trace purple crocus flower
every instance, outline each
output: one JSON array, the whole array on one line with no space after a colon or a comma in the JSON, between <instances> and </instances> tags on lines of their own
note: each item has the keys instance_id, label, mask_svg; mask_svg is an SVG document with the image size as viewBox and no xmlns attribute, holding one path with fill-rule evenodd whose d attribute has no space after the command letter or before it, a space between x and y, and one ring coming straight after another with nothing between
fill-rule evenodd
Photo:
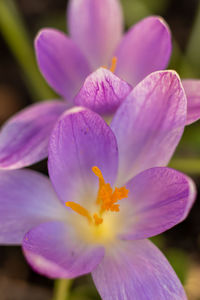
<instances>
[{"instance_id":1,"label":"purple crocus flower","mask_svg":"<svg viewBox=\"0 0 200 300\"><path fill-rule=\"evenodd\" d=\"M37 162L47 157L49 137L56 122L63 112L70 108L72 104L56 100L51 100L32 105L16 114L8 120L2 128L0 134L0 169L15 169L25 167ZM85 106L105 115L113 113L130 92L131 88L129 84L115 76L111 71L101 68L87 78L86 79L85 84L79 97L77 97L74 105L79 102L85 102Z\"/></svg>"},{"instance_id":2,"label":"purple crocus flower","mask_svg":"<svg viewBox=\"0 0 200 300\"><path fill-rule=\"evenodd\" d=\"M53 29L42 29L36 39L35 44L36 54L41 72L53 89L68 101L63 102L57 101L49 101L31 106L14 116L4 125L0 134L0 169L15 169L30 165L44 159L47 155L48 141L53 127L60 116L66 109L75 105L84 106L104 115L113 114L132 89L130 85L134 86L147 75L154 71L164 69L168 62L171 52L171 35L168 27L160 17L150 17L146 18L134 26L122 37L122 31L123 25L121 8L118 0L71 0L69 5L68 16L70 33L71 37L67 37L64 33ZM188 98L188 113L186 123L189 124L199 119L200 111L199 101L200 87L199 81L187 81L183 82ZM85 78L90 72L101 66L111 67L111 71L101 68ZM129 82L129 84L115 76L112 72ZM81 87L80 93L76 94Z\"/></svg>"},{"instance_id":3,"label":"purple crocus flower","mask_svg":"<svg viewBox=\"0 0 200 300\"><path fill-rule=\"evenodd\" d=\"M110 67L119 76L134 86L146 76L150 73L154 71L165 69L168 63L171 52L171 36L168 27L160 17L149 17L144 19L134 26L122 37L123 25L122 10L118 0L73 0L69 1L68 18L67 18L70 37L59 31L51 28L42 29L36 38L35 45L36 55L40 69L47 81L53 89L66 100L72 100L82 85L87 75L100 67L105 66Z\"/></svg>"},{"instance_id":4,"label":"purple crocus flower","mask_svg":"<svg viewBox=\"0 0 200 300\"><path fill-rule=\"evenodd\" d=\"M133 87L152 72L165 69L167 67L171 54L172 46L170 29L163 19L157 16L152 16L145 18L133 26L123 35L123 15L119 0L70 0L67 15L67 19L69 31L69 37L63 33L55 29L47 28L40 31L35 42L35 49L39 67L41 72L47 81L54 90L65 99L72 100L75 95L79 90L88 74L102 66L110 66L117 76L126 81ZM185 79L183 83L188 100L188 114L187 125L199 119L200 85L200 80Z\"/></svg>"},{"instance_id":5,"label":"purple crocus flower","mask_svg":"<svg viewBox=\"0 0 200 300\"><path fill-rule=\"evenodd\" d=\"M103 300L115 300L134 299L142 300L163 299L187 299L183 288L171 267L160 251L147 239L168 229L185 219L193 203L195 196L195 188L192 180L183 174L172 169L164 167L170 159L181 137L185 124L187 113L187 102L183 88L175 72L162 71L152 74L139 84L129 95L117 111L109 127L97 113L82 107L75 107L64 113L54 127L50 140L48 165L51 182L45 176L29 170L0 171L0 228L0 244L21 244L26 258L30 264L37 272L52 278L72 278L91 272L95 284Z\"/></svg>"}]
</instances>

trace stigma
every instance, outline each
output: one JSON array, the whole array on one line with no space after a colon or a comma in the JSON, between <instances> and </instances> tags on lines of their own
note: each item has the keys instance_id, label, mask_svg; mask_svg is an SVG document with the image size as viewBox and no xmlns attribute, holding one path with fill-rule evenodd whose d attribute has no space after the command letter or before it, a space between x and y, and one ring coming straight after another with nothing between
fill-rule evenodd
<instances>
[{"instance_id":1,"label":"stigma","mask_svg":"<svg viewBox=\"0 0 200 300\"><path fill-rule=\"evenodd\" d=\"M129 190L125 187L117 188L117 187L113 190L110 184L105 182L104 178L101 171L100 170L97 166L93 166L92 169L93 173L98 177L99 181L99 186L97 195L96 199L97 211L93 214L92 214L85 208L79 204L75 203L76 202L69 201L65 203L67 207L69 207L74 211L88 220L89 224L97 226L101 225L103 222L103 217L105 213L109 211L112 212L119 212L120 208L118 201L128 197L128 194Z\"/></svg>"}]
</instances>

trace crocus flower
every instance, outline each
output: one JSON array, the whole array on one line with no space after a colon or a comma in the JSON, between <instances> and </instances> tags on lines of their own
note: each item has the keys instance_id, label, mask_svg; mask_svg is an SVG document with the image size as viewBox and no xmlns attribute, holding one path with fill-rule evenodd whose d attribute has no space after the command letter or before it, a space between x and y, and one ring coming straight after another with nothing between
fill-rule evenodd
<instances>
[{"instance_id":1,"label":"crocus flower","mask_svg":"<svg viewBox=\"0 0 200 300\"><path fill-rule=\"evenodd\" d=\"M106 300L122 300L127 299L150 300L186 299L186 295L175 273L161 252L147 239L168 229L180 222L187 216L195 197L195 188L192 180L183 174L167 167L163 167L169 160L179 140L185 125L187 105L185 94L179 79L175 72L155 72L148 77L133 90L117 111L109 127L99 114L82 107L75 107L64 113L54 127L50 140L48 165L51 182L45 176L29 170L0 171L0 229L0 243L5 244L22 244L26 259L37 272L52 278L72 278L91 272L95 284L102 298ZM157 165L161 167L151 167Z\"/></svg>"},{"instance_id":2,"label":"crocus flower","mask_svg":"<svg viewBox=\"0 0 200 300\"><path fill-rule=\"evenodd\" d=\"M126 81L133 87L152 72L165 69L167 67L171 54L172 47L170 30L165 22L161 17L153 16L148 17L142 20L133 26L123 35L123 15L119 0L70 0L67 15L67 20L69 31L69 36L57 30L49 28L43 29L39 32L35 42L35 49L39 67L41 72L54 90L65 99L72 100L84 82L86 75L102 66L111 67L117 76ZM199 119L200 111L200 80L185 79L183 83L188 100L188 112L187 125Z\"/></svg>"},{"instance_id":3,"label":"crocus flower","mask_svg":"<svg viewBox=\"0 0 200 300\"><path fill-rule=\"evenodd\" d=\"M118 76L134 86L145 77L152 72L166 68L171 54L171 37L169 29L167 25L161 17L152 16L144 19L134 26L123 36L123 19L120 1L116 0L70 0L68 9L67 18L69 32L69 36L58 30L47 28L41 30L35 40L35 49L38 63L40 70L52 88L66 100L72 100L79 90L88 74L103 66L110 68Z\"/></svg>"},{"instance_id":4,"label":"crocus flower","mask_svg":"<svg viewBox=\"0 0 200 300\"><path fill-rule=\"evenodd\" d=\"M51 100L32 105L16 114L8 120L2 128L0 134L0 169L15 169L25 167L37 162L47 157L48 143L51 132L56 122L62 113L71 107L73 105L64 101ZM113 113L130 92L131 88L129 84L115 76L111 71L101 68L87 78L86 79L85 84L79 97L74 100L74 105L78 104L78 102L85 102L85 106L105 115Z\"/></svg>"},{"instance_id":5,"label":"crocus flower","mask_svg":"<svg viewBox=\"0 0 200 300\"><path fill-rule=\"evenodd\" d=\"M59 117L66 109L75 105L84 106L104 115L113 114L127 96L131 90L131 86L135 86L140 80L153 71L164 69L168 62L171 52L171 37L169 29L165 22L159 17L150 17L146 18L134 26L122 37L123 24L121 7L118 0L70 0L68 15L70 38L58 30L50 29L42 29L36 38L35 45L36 55L41 72L53 89L67 101L62 103L58 101L48 101L44 103L31 106L14 116L4 125L0 134L0 169L16 169L33 164L47 157L48 142L51 131ZM199 81L187 81L183 82L188 98L188 108L187 125L199 119L200 112L199 99L200 86ZM90 75L87 74L101 66L105 66ZM114 73L122 78L120 79L112 73ZM76 94L81 87L80 93ZM122 80L127 80L129 84Z\"/></svg>"},{"instance_id":6,"label":"crocus flower","mask_svg":"<svg viewBox=\"0 0 200 300\"><path fill-rule=\"evenodd\" d=\"M64 111L75 104L84 105L89 108L101 114L114 113L116 109L126 97L131 89L129 85L115 76L113 72L123 77L126 72L124 68L128 67L135 72L130 82L133 86L151 72L165 68L171 52L171 39L169 29L162 19L155 17L150 17L135 25L122 39L122 31L123 27L122 12L119 2L115 0L70 1L68 18L71 38L56 29L42 29L35 40L35 49L39 67L50 86L67 102L47 101L42 104L31 106L10 119L4 126L0 135L0 168L7 169L21 168L37 162L46 157L49 137L55 122ZM85 93L85 101L78 97L74 102L74 98L86 79L84 87ZM110 96L105 99L102 92L101 97L92 102L92 97L99 94L99 90L105 92ZM100 69L87 79L86 78L90 73L101 66L108 67L111 71ZM125 53L126 49L130 49L133 53ZM117 54L117 59L113 59Z\"/></svg>"}]
</instances>

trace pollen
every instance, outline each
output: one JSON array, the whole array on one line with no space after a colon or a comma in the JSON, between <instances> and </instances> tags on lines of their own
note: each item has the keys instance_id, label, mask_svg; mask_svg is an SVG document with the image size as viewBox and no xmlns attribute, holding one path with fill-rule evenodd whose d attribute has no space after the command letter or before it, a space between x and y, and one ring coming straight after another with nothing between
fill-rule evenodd
<instances>
[{"instance_id":1,"label":"pollen","mask_svg":"<svg viewBox=\"0 0 200 300\"><path fill-rule=\"evenodd\" d=\"M129 190L124 187L119 188L115 187L114 192L110 184L105 182L103 175L99 168L95 165L92 169L93 173L98 177L99 181L99 187L97 195L96 202L98 209L98 211L94 213L92 217L89 211L83 207L81 205L71 201L66 202L66 206L69 207L77 213L87 218L89 223L98 226L102 224L103 222L103 215L107 212L109 211L114 212L119 212L120 210L120 206L117 202L121 200L128 197Z\"/></svg>"}]
</instances>

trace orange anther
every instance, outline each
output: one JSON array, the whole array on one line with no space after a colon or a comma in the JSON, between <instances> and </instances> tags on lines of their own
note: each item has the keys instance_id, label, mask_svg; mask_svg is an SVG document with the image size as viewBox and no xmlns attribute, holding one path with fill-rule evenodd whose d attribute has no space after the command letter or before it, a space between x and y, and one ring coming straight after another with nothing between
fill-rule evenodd
<instances>
[{"instance_id":1,"label":"orange anther","mask_svg":"<svg viewBox=\"0 0 200 300\"><path fill-rule=\"evenodd\" d=\"M114 204L116 203L120 200L121 200L128 197L128 192L130 191L124 187L119 188L115 188L114 193L109 183L105 183L103 176L99 168L95 166L91 169L94 173L99 179L99 188L97 198L97 204L99 204L101 208L100 210L100 214L101 214L105 211L115 211L115 212L119 211L119 204Z\"/></svg>"},{"instance_id":2,"label":"orange anther","mask_svg":"<svg viewBox=\"0 0 200 300\"><path fill-rule=\"evenodd\" d=\"M110 71L114 73L116 69L117 65L117 58L118 57L114 56L111 61L111 65L109 69ZM108 69L108 67L106 66L102 66L102 68Z\"/></svg>"},{"instance_id":3,"label":"orange anther","mask_svg":"<svg viewBox=\"0 0 200 300\"><path fill-rule=\"evenodd\" d=\"M89 222L92 222L92 218L90 214L87 209L86 209L79 204L76 203L71 201L69 201L64 204L68 207L69 207L76 212L81 215L87 218Z\"/></svg>"},{"instance_id":4,"label":"orange anther","mask_svg":"<svg viewBox=\"0 0 200 300\"><path fill-rule=\"evenodd\" d=\"M117 57L114 56L112 59L110 70L110 71L114 73L116 69L117 63Z\"/></svg>"},{"instance_id":5,"label":"orange anther","mask_svg":"<svg viewBox=\"0 0 200 300\"><path fill-rule=\"evenodd\" d=\"M95 225L99 225L103 223L103 218L100 217L95 213L93 216L95 223Z\"/></svg>"},{"instance_id":6,"label":"orange anther","mask_svg":"<svg viewBox=\"0 0 200 300\"><path fill-rule=\"evenodd\" d=\"M98 167L96 166L92 167L92 169L93 173L99 178L99 187L97 197L97 201L96 201L99 206L99 210L98 213L94 213L92 217L89 211L79 204L71 201L69 201L65 203L67 207L69 207L76 212L84 217L86 217L90 223L97 226L103 223L103 219L102 216L104 212L109 211L115 212L119 212L119 206L118 201L128 197L128 194L129 190L125 188L127 187L115 188L114 192L109 183L105 183L102 173Z\"/></svg>"}]
</instances>

